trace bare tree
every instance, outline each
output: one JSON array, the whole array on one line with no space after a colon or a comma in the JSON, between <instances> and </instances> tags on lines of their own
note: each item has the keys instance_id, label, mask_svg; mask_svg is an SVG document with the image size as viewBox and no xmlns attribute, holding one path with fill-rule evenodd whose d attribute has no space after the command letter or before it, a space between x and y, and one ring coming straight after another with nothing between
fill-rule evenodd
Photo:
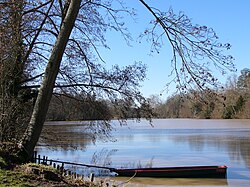
<instances>
[{"instance_id":1,"label":"bare tree","mask_svg":"<svg viewBox=\"0 0 250 187\"><path fill-rule=\"evenodd\" d=\"M128 9L124 4L125 1L114 1L119 3L119 8L113 8L112 1L90 0L45 0L41 1L22 1L21 19L20 30L25 51L22 60L26 64L23 73L33 71L29 74L18 83L22 89L39 88L39 92L28 127L19 145L24 155L30 157L36 144L40 135L53 91L59 93L58 90L64 93L77 93L82 92L96 98L108 98L119 107L121 103L123 108L121 111L126 111L127 106L133 106L136 112L141 107L144 113L151 117L152 113L151 109L147 101L138 90L141 81L145 79L146 68L142 63L138 63L122 68L116 65L111 70L107 70L103 65L103 60L98 50L98 46L102 46L107 47L104 33L109 29L120 32L126 41L130 41L131 37L122 19L122 15L130 16L134 16L134 9ZM172 48L173 56L172 62L174 78L172 81L176 82L180 91L188 91L188 85L192 89L193 85L197 86L201 89L208 89L212 86L216 86L217 80L212 75L211 71L208 67L207 61L214 64L216 68L224 72L225 68L234 68L232 63L233 57L224 55L219 49L229 49L231 44L219 44L218 38L213 30L204 26L193 25L188 17L181 13L177 16L171 9L166 13L151 7L144 0L139 0L152 14L155 20L151 21L152 27L146 30L141 36L142 38L146 36L152 43L152 50L158 52L162 44L161 41L165 35L168 42L169 41ZM126 112L121 112L119 117L126 117ZM199 58L204 63L198 63Z\"/></svg>"},{"instance_id":2,"label":"bare tree","mask_svg":"<svg viewBox=\"0 0 250 187\"><path fill-rule=\"evenodd\" d=\"M26 131L24 134L23 138L19 145L22 153L30 157L32 154L36 144L40 136L47 112L52 95L55 82L58 72L59 72L61 60L72 30L80 8L81 0L75 0L73 1L69 1L69 5L64 11L66 12L62 23L61 28L58 34L56 42L51 53L45 73L43 82L39 91L38 97L37 97L36 101L30 121Z\"/></svg>"},{"instance_id":3,"label":"bare tree","mask_svg":"<svg viewBox=\"0 0 250 187\"><path fill-rule=\"evenodd\" d=\"M30 157L40 135L53 91L54 86L61 89L65 92L83 91L89 94L93 94L97 97L108 97L114 102L119 98L123 98L128 101L133 102L138 101L137 105L143 105L143 110L150 111L150 107L146 104L146 100L142 96L137 90L140 81L144 80L145 76L145 67L139 63L125 67L124 69L114 66L112 70L108 71L98 64L95 64L88 55L90 55L88 51L90 45L100 58L95 42L100 42L104 45L102 35L103 29L107 27L112 27L123 33L124 37L127 39L129 35L125 33L125 30L114 15L117 11L110 8L109 4L87 1L82 2L68 1L63 5L61 1L54 5L55 1L50 1L40 6L49 5L47 9L52 11L45 11L44 16L50 23L39 29L39 36L32 39L36 40L31 47L33 48L29 55L33 55L37 49L43 49L38 54L39 59L46 61L45 54L49 51L48 49L54 46L52 50L42 82L30 122L26 131L19 145L22 154ZM104 8L113 19L114 23L108 26L96 10L98 8ZM44 40L43 34L52 38L56 36L55 44L53 46L50 40ZM58 7L64 7L59 11L62 15L57 17ZM86 37L86 41L83 37L78 38L80 34ZM90 37L86 34L90 33L94 36ZM53 30L46 29L53 26ZM31 88L35 86L23 86ZM90 16L89 20L85 16ZM70 38L71 30L73 34ZM80 9L80 14L77 14ZM46 47L41 48L41 45ZM34 80L32 78L27 80ZM56 18L54 18L54 13ZM93 27L93 22L95 23Z\"/></svg>"}]
</instances>

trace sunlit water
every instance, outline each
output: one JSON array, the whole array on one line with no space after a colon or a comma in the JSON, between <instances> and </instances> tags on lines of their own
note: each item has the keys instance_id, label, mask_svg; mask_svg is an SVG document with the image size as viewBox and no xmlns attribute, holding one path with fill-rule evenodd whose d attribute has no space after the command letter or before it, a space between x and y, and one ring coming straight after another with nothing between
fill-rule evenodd
<instances>
[{"instance_id":1,"label":"sunlit water","mask_svg":"<svg viewBox=\"0 0 250 187\"><path fill-rule=\"evenodd\" d=\"M133 178L126 186L144 187L177 186L250 186L250 120L202 120L180 119L164 119L160 120L153 120L153 127L146 121L137 122L132 120L128 121L127 126L120 126L116 120L111 123L116 128L112 132L112 141L97 140L94 144L85 132L85 127L84 123L77 122L51 122L46 124L45 128L58 134L56 140L39 143L37 147L39 155L45 155L52 159L81 163L103 165L116 168L125 167L151 167L205 165L224 165L228 166L227 179L164 179L142 178ZM121 182L129 179L123 178L111 177L112 180ZM75 168L79 171L81 169Z\"/></svg>"}]
</instances>

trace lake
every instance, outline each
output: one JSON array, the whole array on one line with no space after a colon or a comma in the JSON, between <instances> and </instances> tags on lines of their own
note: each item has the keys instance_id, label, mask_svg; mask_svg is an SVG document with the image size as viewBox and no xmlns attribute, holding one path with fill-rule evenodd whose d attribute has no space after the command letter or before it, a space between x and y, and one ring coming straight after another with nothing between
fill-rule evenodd
<instances>
[{"instance_id":1,"label":"lake","mask_svg":"<svg viewBox=\"0 0 250 187\"><path fill-rule=\"evenodd\" d=\"M125 186L144 187L183 186L250 186L250 120L205 120L183 119L154 119L152 127L146 119L139 122L132 120L127 120L127 125L121 126L117 120L112 121L113 130L109 133L113 136L108 139L98 139L94 142L92 137L88 132L86 125L87 122L47 122L45 125L43 135L36 148L38 154L47 156L51 159L90 164L103 165L116 168L125 167L150 167L204 165L224 165L228 166L227 179L164 179L142 178L134 178ZM106 179L115 181L114 183L129 180L126 178L106 177ZM84 173L93 171L91 169L71 168Z\"/></svg>"}]
</instances>

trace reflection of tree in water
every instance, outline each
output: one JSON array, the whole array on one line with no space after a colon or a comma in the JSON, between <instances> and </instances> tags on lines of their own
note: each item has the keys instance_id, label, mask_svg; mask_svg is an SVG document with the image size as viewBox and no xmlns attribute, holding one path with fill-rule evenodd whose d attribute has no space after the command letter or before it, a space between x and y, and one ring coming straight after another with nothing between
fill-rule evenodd
<instances>
[{"instance_id":1,"label":"reflection of tree in water","mask_svg":"<svg viewBox=\"0 0 250 187\"><path fill-rule=\"evenodd\" d=\"M41 136L39 140L38 145L45 146L49 146L49 148L56 149L58 148L66 150L73 149L85 149L87 145L88 145L96 141L97 138L105 141L106 139L112 140L112 137L110 135L111 129L112 128L107 125L107 123L100 121L101 122L95 122L84 123L74 122L77 124L72 123L62 122L51 122L51 124L47 125L44 126Z\"/></svg>"},{"instance_id":2,"label":"reflection of tree in water","mask_svg":"<svg viewBox=\"0 0 250 187\"><path fill-rule=\"evenodd\" d=\"M109 150L104 148L100 151L96 151L92 157L92 159L90 163L93 165L100 166L108 167L112 167L112 156L119 150L117 149L113 149ZM90 170L96 174L94 175L101 176L110 176L110 170L98 168L92 168L92 170Z\"/></svg>"},{"instance_id":3,"label":"reflection of tree in water","mask_svg":"<svg viewBox=\"0 0 250 187\"><path fill-rule=\"evenodd\" d=\"M191 135L191 136L189 135L185 136L187 135L183 135L181 136L173 136L174 141L178 143L186 143L186 141L189 145L191 150L200 151L202 151L204 149L205 145L205 137L200 135Z\"/></svg>"},{"instance_id":4,"label":"reflection of tree in water","mask_svg":"<svg viewBox=\"0 0 250 187\"><path fill-rule=\"evenodd\" d=\"M232 135L224 135L220 136L208 135L187 135L173 136L172 138L175 142L180 143L188 142L189 145L191 149L198 151L202 151L207 147L205 146L214 147L220 151L224 151L228 153L231 160L238 161L243 160L248 168L249 166L250 168L250 137L246 137L236 136Z\"/></svg>"},{"instance_id":5,"label":"reflection of tree in water","mask_svg":"<svg viewBox=\"0 0 250 187\"><path fill-rule=\"evenodd\" d=\"M232 139L228 145L228 147L231 152L229 152L233 154L231 155L235 157L233 158L236 159L240 160L240 155L241 157L244 161L247 167L250 168L250 138L246 138L242 137L244 138L237 139L237 141L233 141ZM234 154L232 153L239 154L237 155L232 155Z\"/></svg>"},{"instance_id":6,"label":"reflection of tree in water","mask_svg":"<svg viewBox=\"0 0 250 187\"><path fill-rule=\"evenodd\" d=\"M92 157L91 163L94 165L109 167L113 166L112 165L112 161L111 156L115 154L118 150L119 149L114 149L110 150L106 149L102 149L101 151L96 151Z\"/></svg>"},{"instance_id":7,"label":"reflection of tree in water","mask_svg":"<svg viewBox=\"0 0 250 187\"><path fill-rule=\"evenodd\" d=\"M92 138L91 137L88 133L82 132L72 132L72 126L60 126L55 125L51 126L44 126L44 128L42 132L42 134L39 140L38 145L44 146L48 146L48 148L56 149L60 148L61 149L67 150L72 149L85 149L87 145L91 143L92 142Z\"/></svg>"}]
</instances>

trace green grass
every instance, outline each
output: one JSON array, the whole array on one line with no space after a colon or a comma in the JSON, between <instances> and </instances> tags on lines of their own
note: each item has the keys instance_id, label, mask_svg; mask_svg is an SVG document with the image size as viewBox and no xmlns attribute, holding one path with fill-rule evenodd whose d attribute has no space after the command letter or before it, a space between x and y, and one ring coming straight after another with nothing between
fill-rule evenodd
<instances>
[{"instance_id":1,"label":"green grass","mask_svg":"<svg viewBox=\"0 0 250 187\"><path fill-rule=\"evenodd\" d=\"M0 169L0 185L1 187L8 186L17 186L24 187L35 186L39 186L39 180L38 182L35 176L23 174L22 172L13 171L9 170L4 170Z\"/></svg>"},{"instance_id":2,"label":"green grass","mask_svg":"<svg viewBox=\"0 0 250 187\"><path fill-rule=\"evenodd\" d=\"M0 156L0 187L4 187L16 186L20 187L39 186L43 186L42 184L50 181L45 181L41 176L33 174L27 173L26 171L28 167L36 167L42 170L42 169L46 170L45 169L56 172L54 168L51 167L34 164L16 165L18 166L13 167L12 164L7 162L4 158Z\"/></svg>"}]
</instances>

